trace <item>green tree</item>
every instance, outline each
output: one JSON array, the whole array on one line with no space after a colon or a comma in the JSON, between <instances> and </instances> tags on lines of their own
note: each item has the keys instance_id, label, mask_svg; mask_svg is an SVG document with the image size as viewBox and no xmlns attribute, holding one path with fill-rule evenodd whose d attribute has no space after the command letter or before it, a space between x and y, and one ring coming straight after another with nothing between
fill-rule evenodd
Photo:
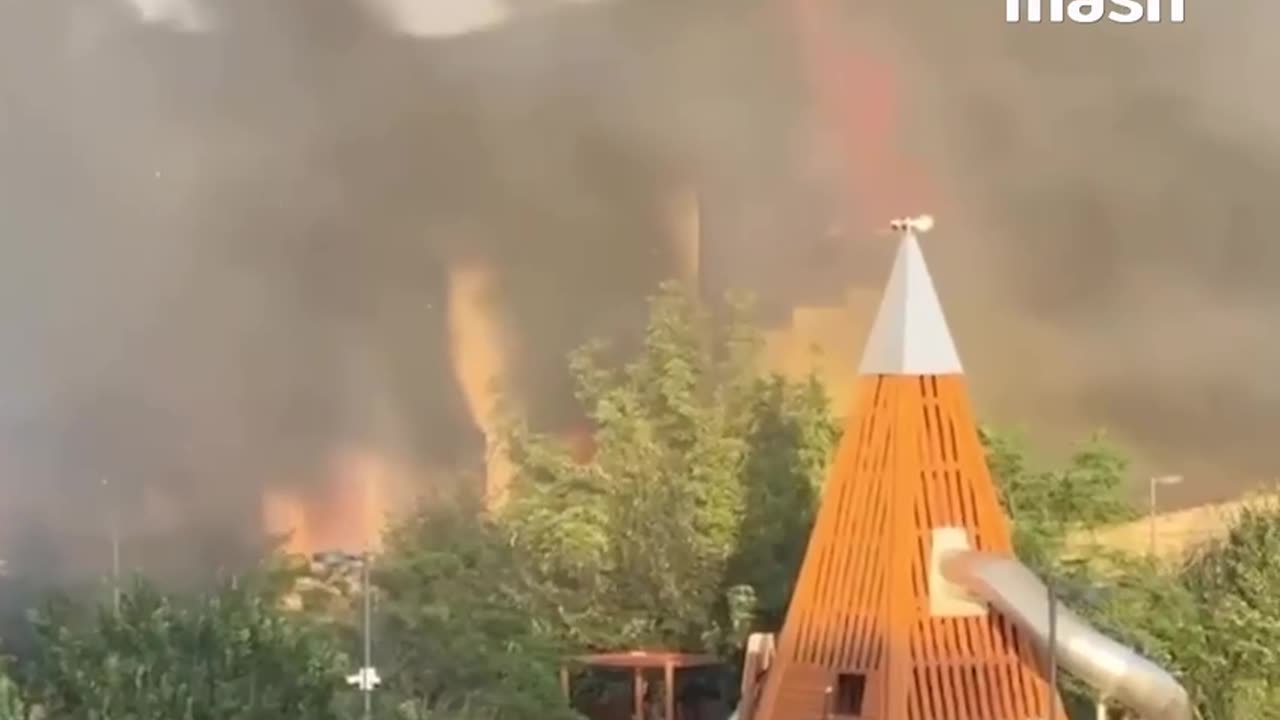
<instances>
[{"instance_id":1,"label":"green tree","mask_svg":"<svg viewBox=\"0 0 1280 720\"><path fill-rule=\"evenodd\" d=\"M808 541L827 469L841 431L832 410L824 385L813 375L802 383L790 383L776 376L757 383L748 437L748 452L743 471L745 506L736 550L729 568L729 585L751 587L755 595L756 627L773 632L781 628Z\"/></svg>"},{"instance_id":2,"label":"green tree","mask_svg":"<svg viewBox=\"0 0 1280 720\"><path fill-rule=\"evenodd\" d=\"M1035 465L1028 452L1025 440L1015 433L1003 432L984 426L979 432L987 453L987 461L1005 510L1011 520L1015 551L1021 560L1042 573L1071 574L1076 571L1068 561L1067 540L1075 533L1116 523L1137 517L1129 497L1128 463L1118 449L1108 443L1103 434L1097 433L1070 455L1064 467L1047 469Z\"/></svg>"},{"instance_id":3,"label":"green tree","mask_svg":"<svg viewBox=\"0 0 1280 720\"><path fill-rule=\"evenodd\" d=\"M528 598L528 583L522 575L523 555L492 521L478 512L450 507L424 508L388 534L386 552L376 564L375 580L380 591L379 619L389 698L405 718L484 718L488 720L553 720L572 716L557 683L560 648L538 629Z\"/></svg>"},{"instance_id":4,"label":"green tree","mask_svg":"<svg viewBox=\"0 0 1280 720\"><path fill-rule=\"evenodd\" d=\"M1073 563L1057 587L1063 602L1085 617L1103 633L1133 648L1182 680L1194 697L1197 692L1195 671L1201 658L1212 652L1217 639L1198 620L1202 610L1194 596L1168 568L1150 562L1145 558L1134 558L1117 553L1103 553L1103 561L1092 564ZM1074 702L1076 713L1071 717L1092 718L1094 691L1068 677L1065 684L1069 702Z\"/></svg>"},{"instance_id":5,"label":"green tree","mask_svg":"<svg viewBox=\"0 0 1280 720\"><path fill-rule=\"evenodd\" d=\"M197 599L166 595L141 581L122 596L119 614L103 606L87 611L65 600L53 600L36 618L37 652L30 669L34 698L50 717L84 720L149 720L160 717L188 720L322 719L335 717L334 700L342 684L345 660L329 635L316 630L308 620L279 608L277 596L252 579L230 584Z\"/></svg>"},{"instance_id":6,"label":"green tree","mask_svg":"<svg viewBox=\"0 0 1280 720\"><path fill-rule=\"evenodd\" d=\"M1209 639L1185 624L1197 612L1194 600L1172 575L1144 560L1136 560L1102 546L1072 546L1068 541L1075 534L1133 518L1136 514L1128 495L1127 462L1122 454L1097 433L1071 454L1062 468L1044 468L1031 459L1024 438L983 426L980 433L1003 506L1010 519L1015 551L1019 559L1051 583L1063 602L1105 632L1177 672L1180 668L1172 653L1180 642L1187 648L1202 646ZM1064 676L1064 693L1072 717L1092 717L1093 691Z\"/></svg>"},{"instance_id":7,"label":"green tree","mask_svg":"<svg viewBox=\"0 0 1280 720\"><path fill-rule=\"evenodd\" d=\"M1190 624L1201 629L1214 641L1207 647L1184 648L1180 637L1174 653L1187 668L1206 718L1276 717L1280 703L1280 602L1280 566L1276 562L1280 548L1280 503L1273 497L1259 500L1239 512L1226 538L1205 547L1189 561L1181 576L1182 583L1194 598L1199 612Z\"/></svg>"},{"instance_id":8,"label":"green tree","mask_svg":"<svg viewBox=\"0 0 1280 720\"><path fill-rule=\"evenodd\" d=\"M1168 567L1140 558L1111 555L1104 571L1094 573L1095 586L1103 590L1102 602L1078 602L1104 631L1138 649L1181 678L1204 720L1232 720L1236 718L1275 718L1280 710L1280 651L1280 603L1277 599L1280 576L1273 559L1280 548L1280 505L1265 501L1246 508L1234 520L1227 538L1201 548L1183 567Z\"/></svg>"},{"instance_id":9,"label":"green tree","mask_svg":"<svg viewBox=\"0 0 1280 720\"><path fill-rule=\"evenodd\" d=\"M730 610L741 617L745 598L765 598L775 619L784 604L812 515L813 489L821 480L835 432L821 388L816 382L800 386L760 376L760 334L750 325L748 304L731 300L728 315L717 323L677 285L666 284L654 300L640 352L624 362L604 343L593 343L574 353L571 363L579 400L594 429L595 453L588 462L578 462L556 441L515 425L511 445L519 472L501 522L530 553L533 580L553 629L575 647L597 648L652 646L693 649L730 647L743 626L730 620ZM757 541L743 552L745 536ZM774 513L763 520L751 510Z\"/></svg>"},{"instance_id":10,"label":"green tree","mask_svg":"<svg viewBox=\"0 0 1280 720\"><path fill-rule=\"evenodd\" d=\"M1129 645L1182 678L1205 720L1273 717L1280 705L1275 689L1280 687L1280 571L1273 560L1280 551L1280 506L1274 501L1252 504L1237 517L1227 538L1202 548L1184 567L1171 567L1100 547L1068 548L1067 538L1076 532L1134 518L1136 512L1126 500L1125 463L1122 456L1097 436L1073 455L1062 470L1044 470L1033 466L1019 437L984 429L989 463L1012 521L1016 548L1021 560L1053 578L1065 601L1103 631ZM1084 700L1089 691L1068 682L1072 696Z\"/></svg>"},{"instance_id":11,"label":"green tree","mask_svg":"<svg viewBox=\"0 0 1280 720\"><path fill-rule=\"evenodd\" d=\"M19 685L15 683L7 672L0 671L0 720L26 720L28 716Z\"/></svg>"}]
</instances>

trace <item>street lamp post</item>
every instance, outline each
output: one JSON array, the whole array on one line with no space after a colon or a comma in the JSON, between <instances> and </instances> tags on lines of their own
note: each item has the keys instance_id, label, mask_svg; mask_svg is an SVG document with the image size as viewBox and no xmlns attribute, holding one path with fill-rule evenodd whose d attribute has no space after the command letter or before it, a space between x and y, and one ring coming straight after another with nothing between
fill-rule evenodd
<instances>
[{"instance_id":1,"label":"street lamp post","mask_svg":"<svg viewBox=\"0 0 1280 720\"><path fill-rule=\"evenodd\" d=\"M372 668L371 603L370 580L370 556L367 551L362 554L361 563L362 569L363 633L363 667L366 672L372 672ZM363 694L364 720L372 720L372 685Z\"/></svg>"},{"instance_id":2,"label":"street lamp post","mask_svg":"<svg viewBox=\"0 0 1280 720\"><path fill-rule=\"evenodd\" d=\"M1162 486L1171 486L1180 484L1183 480L1182 476L1176 475L1152 476L1149 481L1149 544L1148 553L1151 558L1155 559L1157 548L1157 522L1158 488Z\"/></svg>"},{"instance_id":3,"label":"street lamp post","mask_svg":"<svg viewBox=\"0 0 1280 720\"><path fill-rule=\"evenodd\" d=\"M359 556L345 555L347 560L357 560L361 565L362 622L363 663L359 671L347 677L347 682L359 690L363 697L363 720L371 720L373 715L372 708L372 693L382 682L372 661L372 595L370 577L371 554L367 550Z\"/></svg>"},{"instance_id":4,"label":"street lamp post","mask_svg":"<svg viewBox=\"0 0 1280 720\"><path fill-rule=\"evenodd\" d=\"M101 478L101 484L106 494L110 541L111 557L111 577L112 605L114 613L118 615L120 611L121 598L120 575L120 555L119 522L117 504L114 500L114 493L108 478Z\"/></svg>"}]
</instances>

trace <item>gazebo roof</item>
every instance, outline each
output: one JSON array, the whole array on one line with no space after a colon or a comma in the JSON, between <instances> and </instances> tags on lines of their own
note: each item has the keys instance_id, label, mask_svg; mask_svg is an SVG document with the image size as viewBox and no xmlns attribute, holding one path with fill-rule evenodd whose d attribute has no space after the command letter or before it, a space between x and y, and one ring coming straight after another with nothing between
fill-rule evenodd
<instances>
[{"instance_id":1,"label":"gazebo roof","mask_svg":"<svg viewBox=\"0 0 1280 720\"><path fill-rule=\"evenodd\" d=\"M682 669L713 666L722 664L722 660L714 656L660 651L629 651L578 655L569 659L576 664L602 668L633 669L665 668L669 665L677 669Z\"/></svg>"}]
</instances>

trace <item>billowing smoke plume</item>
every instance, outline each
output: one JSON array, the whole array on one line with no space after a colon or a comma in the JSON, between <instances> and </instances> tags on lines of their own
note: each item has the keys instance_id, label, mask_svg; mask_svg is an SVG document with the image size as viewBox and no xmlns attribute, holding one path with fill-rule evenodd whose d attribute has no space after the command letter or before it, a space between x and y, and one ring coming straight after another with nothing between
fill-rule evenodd
<instances>
[{"instance_id":1,"label":"billowing smoke plume","mask_svg":"<svg viewBox=\"0 0 1280 720\"><path fill-rule=\"evenodd\" d=\"M811 111L799 50L777 3L710 0L704 2L506 3L489 18L399 16L390 0L203 0L195 3L0 0L0 417L0 545L12 571L88 576L106 567L104 507L119 508L126 567L201 575L255 552L264 497L348 496L349 456L413 489L474 472L486 449L473 389L481 386L450 338L492 336L453 307L466 272L483 273L486 319L501 330L503 380L544 428L576 428L564 354L590 336L631 334L643 322L643 298L663 278L689 267L687 247L671 240L674 198L697 197L698 280L710 295L730 286L757 291L771 320L786 328L796 307L802 328L774 337L794 365L796 337L807 334L852 354L890 252L858 192L900 203L912 187L848 189L823 138L839 132ZM1212 478L1216 489L1271 469L1268 427L1280 413L1280 390L1268 372L1280 356L1265 323L1277 308L1266 213L1278 152L1266 93L1251 84L1268 67L1263 2L1192 8L1183 28L1007 28L996 6L882 1L858 3L845 34L876 66L890 68L900 114L886 140L918 160L931 204L940 224L928 250L983 404L995 415L1065 432L1107 424L1164 468ZM838 305L847 304L849 335L839 335Z\"/></svg>"},{"instance_id":2,"label":"billowing smoke plume","mask_svg":"<svg viewBox=\"0 0 1280 720\"><path fill-rule=\"evenodd\" d=\"M1005 25L992 8L924 3L880 3L859 25L881 33L853 31L898 67L912 110L905 132L947 194L952 222L932 252L943 292L950 296L960 339L987 405L1006 417L1075 432L1090 425L1105 425L1142 455L1148 469L1186 472L1185 499L1202 499L1275 477L1280 464L1269 437L1280 416L1280 382L1270 371L1280 357L1272 326L1280 305L1273 274L1280 268L1280 250L1272 241L1268 210L1280 170L1280 130L1272 97L1261 90L1279 52L1259 32L1280 17L1274 4L1248 1L1231 7L1191 3L1185 25L1093 26Z\"/></svg>"},{"instance_id":3,"label":"billowing smoke plume","mask_svg":"<svg viewBox=\"0 0 1280 720\"><path fill-rule=\"evenodd\" d=\"M657 182L690 136L667 120L648 122L631 111L661 95L674 67L634 61L618 43L619 20L590 7L571 8L567 22L540 12L521 28L450 38L447 45L411 38L358 2L228 0L194 5L208 21L202 32L174 32L172 7L55 0L29 3L0 2L0 97L0 271L6 294L0 359L0 546L13 571L90 578L108 565L104 504L119 508L126 569L203 576L258 550L257 535L263 513L294 525L315 497L341 497L346 453L371 454L421 486L475 473L486 451L474 397L483 373L450 338L481 337L452 303L450 278L472 266L489 279L486 302L500 314L511 356L501 367L541 424L573 425L564 355L588 337L628 330L643 318L643 301L669 266ZM317 518L299 536L333 536Z\"/></svg>"}]
</instances>

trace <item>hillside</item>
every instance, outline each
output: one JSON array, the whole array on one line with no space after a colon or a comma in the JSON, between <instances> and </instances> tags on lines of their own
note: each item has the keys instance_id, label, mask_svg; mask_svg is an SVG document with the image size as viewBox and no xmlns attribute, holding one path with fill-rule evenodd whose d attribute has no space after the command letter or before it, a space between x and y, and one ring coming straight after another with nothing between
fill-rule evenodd
<instances>
[{"instance_id":1,"label":"hillside","mask_svg":"<svg viewBox=\"0 0 1280 720\"><path fill-rule=\"evenodd\" d=\"M1161 559L1177 559L1185 556L1196 548L1225 537L1233 521L1241 511L1248 507L1280 500L1280 493L1253 495L1233 501L1206 505L1155 515L1155 552ZM1139 519L1101 529L1079 533L1073 537L1070 545L1081 550L1095 544L1135 554L1148 553L1151 547L1152 520L1148 515Z\"/></svg>"}]
</instances>

